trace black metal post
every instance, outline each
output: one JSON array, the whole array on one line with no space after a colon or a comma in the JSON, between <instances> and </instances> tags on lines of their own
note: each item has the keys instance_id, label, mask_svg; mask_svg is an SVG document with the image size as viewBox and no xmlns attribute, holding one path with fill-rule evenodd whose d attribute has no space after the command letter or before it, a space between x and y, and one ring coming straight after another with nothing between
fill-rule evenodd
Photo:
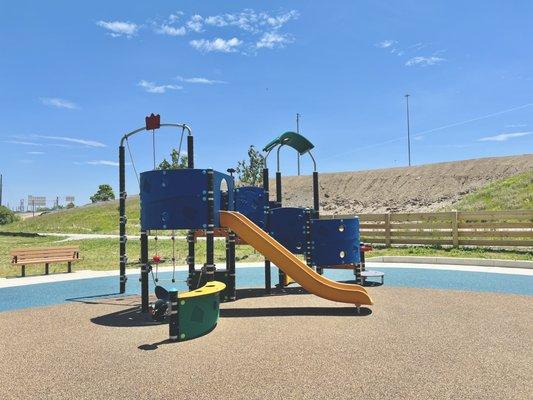
<instances>
[{"instance_id":1,"label":"black metal post","mask_svg":"<svg viewBox=\"0 0 533 400\"><path fill-rule=\"evenodd\" d=\"M227 287L228 285L227 291L230 302L236 300L236 286L235 281L236 277L235 262L235 253L236 235L231 229L228 233L228 239L229 244L228 251L228 255L229 261L227 261L228 265L228 276Z\"/></svg>"},{"instance_id":2,"label":"black metal post","mask_svg":"<svg viewBox=\"0 0 533 400\"><path fill-rule=\"evenodd\" d=\"M187 259L189 275L188 276L188 286L190 290L195 289L193 283L195 271L195 249L194 230L189 230L187 235L188 249L188 255ZM194 139L192 135L187 135L187 146L188 164L188 168L190 169L194 168Z\"/></svg>"},{"instance_id":3,"label":"black metal post","mask_svg":"<svg viewBox=\"0 0 533 400\"><path fill-rule=\"evenodd\" d=\"M142 305L141 309L143 313L147 313L149 310L149 290L148 275L151 267L148 262L148 236L146 231L142 229L140 237L141 252L140 250L141 274L141 301Z\"/></svg>"},{"instance_id":4,"label":"black metal post","mask_svg":"<svg viewBox=\"0 0 533 400\"><path fill-rule=\"evenodd\" d=\"M312 267L312 254L314 246L311 240L311 220L313 217L313 211L309 209L305 209L305 241L306 239L305 254L306 264L310 267Z\"/></svg>"},{"instance_id":5,"label":"black metal post","mask_svg":"<svg viewBox=\"0 0 533 400\"><path fill-rule=\"evenodd\" d=\"M174 341L179 341L179 326L178 303L178 292L175 290L170 290L169 293L170 308L169 329L169 340Z\"/></svg>"},{"instance_id":6,"label":"black metal post","mask_svg":"<svg viewBox=\"0 0 533 400\"><path fill-rule=\"evenodd\" d=\"M207 216L206 239L206 263L205 265L206 281L213 281L214 279L215 268L214 261L214 171L211 169L207 169L207 192L206 196L207 206Z\"/></svg>"},{"instance_id":7,"label":"black metal post","mask_svg":"<svg viewBox=\"0 0 533 400\"><path fill-rule=\"evenodd\" d=\"M188 135L187 138L187 146L188 164L188 168L194 168L194 139L192 135Z\"/></svg>"},{"instance_id":8,"label":"black metal post","mask_svg":"<svg viewBox=\"0 0 533 400\"><path fill-rule=\"evenodd\" d=\"M313 175L313 207L315 211L316 217L317 218L318 218L319 212L319 191L318 172L314 170Z\"/></svg>"},{"instance_id":9,"label":"black metal post","mask_svg":"<svg viewBox=\"0 0 533 400\"><path fill-rule=\"evenodd\" d=\"M266 204L264 207L264 217L265 229L268 233L269 230L268 228L269 224L268 222L269 212L269 173L268 168L263 168L263 188L266 199ZM264 264L265 266L265 292L270 295L271 292L271 264L269 260L265 258Z\"/></svg>"},{"instance_id":10,"label":"black metal post","mask_svg":"<svg viewBox=\"0 0 533 400\"><path fill-rule=\"evenodd\" d=\"M121 145L119 148L119 255L120 283L119 292L125 294L127 277L126 276L126 265L127 261L126 250L126 223L127 221L125 213L125 203L127 195L125 189L125 148Z\"/></svg>"},{"instance_id":11,"label":"black metal post","mask_svg":"<svg viewBox=\"0 0 533 400\"><path fill-rule=\"evenodd\" d=\"M317 171L313 171L313 200L314 218L319 218L319 188L318 173ZM316 272L322 275L323 273L323 269L318 267L317 266Z\"/></svg>"},{"instance_id":12,"label":"black metal post","mask_svg":"<svg viewBox=\"0 0 533 400\"><path fill-rule=\"evenodd\" d=\"M282 203L282 187L281 176L281 172L277 171L276 174L276 200L279 206L281 207ZM285 279L285 273L280 269L278 269L278 285L279 289L284 287Z\"/></svg>"}]
</instances>

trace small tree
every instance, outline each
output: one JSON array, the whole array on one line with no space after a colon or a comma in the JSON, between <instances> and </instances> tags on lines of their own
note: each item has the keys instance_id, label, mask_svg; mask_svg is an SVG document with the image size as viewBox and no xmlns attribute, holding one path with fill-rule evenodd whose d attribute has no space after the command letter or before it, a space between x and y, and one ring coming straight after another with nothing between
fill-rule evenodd
<instances>
[{"instance_id":1,"label":"small tree","mask_svg":"<svg viewBox=\"0 0 533 400\"><path fill-rule=\"evenodd\" d=\"M67 210L68 209L71 209L75 207L74 203L70 202L66 205Z\"/></svg>"},{"instance_id":2,"label":"small tree","mask_svg":"<svg viewBox=\"0 0 533 400\"><path fill-rule=\"evenodd\" d=\"M11 223L16 221L19 219L17 215L11 210L8 208L4 206L0 206L0 225L3 225Z\"/></svg>"},{"instance_id":3,"label":"small tree","mask_svg":"<svg viewBox=\"0 0 533 400\"><path fill-rule=\"evenodd\" d=\"M262 181L262 171L264 164L264 157L260 151L256 150L252 144L248 150L248 161L245 160L239 161L236 170L240 184L247 184L253 186L259 186Z\"/></svg>"},{"instance_id":4,"label":"small tree","mask_svg":"<svg viewBox=\"0 0 533 400\"><path fill-rule=\"evenodd\" d=\"M91 202L93 203L105 201L114 200L115 199L115 195L112 188L109 184L100 184L97 191L93 196L90 197Z\"/></svg>"},{"instance_id":5,"label":"small tree","mask_svg":"<svg viewBox=\"0 0 533 400\"><path fill-rule=\"evenodd\" d=\"M180 169L188 167L188 159L187 155L180 155L176 149L173 149L171 153L171 162L169 162L165 159L159 164L158 169L163 170Z\"/></svg>"}]
</instances>

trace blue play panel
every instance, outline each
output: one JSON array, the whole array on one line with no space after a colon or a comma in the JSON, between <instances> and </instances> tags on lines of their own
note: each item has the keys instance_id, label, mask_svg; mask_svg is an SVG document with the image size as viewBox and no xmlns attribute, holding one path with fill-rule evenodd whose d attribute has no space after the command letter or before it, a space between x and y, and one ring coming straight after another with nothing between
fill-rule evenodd
<instances>
[{"instance_id":1,"label":"blue play panel","mask_svg":"<svg viewBox=\"0 0 533 400\"><path fill-rule=\"evenodd\" d=\"M426 288L452 290L504 293L526 295L533 296L533 276L516 275L476 272L420 269L414 268L383 268L386 286ZM0 289L0 311L5 311L33 307L81 301L94 301L106 297L118 296L118 276L84 279L60 282L26 285ZM259 267L237 269L237 288L264 287L264 268ZM325 274L328 278L339 281L353 280L353 272L344 270L327 270ZM140 294L139 275L129 275L126 294ZM187 272L177 272L174 286L183 291L187 290L185 283ZM161 285L170 286L171 272L166 272L159 275ZM272 280L273 284L277 283L277 269L272 267ZM379 286L369 290L380 291Z\"/></svg>"}]
</instances>

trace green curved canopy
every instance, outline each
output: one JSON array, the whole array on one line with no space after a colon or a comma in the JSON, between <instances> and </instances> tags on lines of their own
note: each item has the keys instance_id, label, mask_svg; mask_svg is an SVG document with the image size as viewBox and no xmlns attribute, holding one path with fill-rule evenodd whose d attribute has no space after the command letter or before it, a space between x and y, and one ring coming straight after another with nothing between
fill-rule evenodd
<instances>
[{"instance_id":1,"label":"green curved canopy","mask_svg":"<svg viewBox=\"0 0 533 400\"><path fill-rule=\"evenodd\" d=\"M297 151L301 156L313 148L315 147L310 141L303 136L295 132L289 132L284 133L278 137L267 144L263 149L263 151L267 152L279 145L283 145L291 147Z\"/></svg>"}]
</instances>

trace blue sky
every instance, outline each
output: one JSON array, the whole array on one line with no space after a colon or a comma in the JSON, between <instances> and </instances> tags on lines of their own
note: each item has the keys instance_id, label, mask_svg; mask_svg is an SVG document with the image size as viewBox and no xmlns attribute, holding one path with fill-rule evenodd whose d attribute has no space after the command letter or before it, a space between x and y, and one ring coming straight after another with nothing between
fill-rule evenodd
<instances>
[{"instance_id":1,"label":"blue sky","mask_svg":"<svg viewBox=\"0 0 533 400\"><path fill-rule=\"evenodd\" d=\"M38 2L21 0L1 3L0 46L0 105L4 115L0 130L0 170L4 175L4 202L13 205L29 194L52 197L74 195L78 204L85 203L101 182L117 187L117 145L122 134L143 125L145 114L160 113L164 122L184 122L191 125L196 137L197 166L224 170L244 158L249 144L261 146L284 131L295 129L295 113L301 113L301 132L313 142L320 172L368 169L406 165L405 93L410 93L413 164L531 152L533 141L533 24L533 4L529 1L406 1L402 2L348 1L318 2L278 1L215 2L175 1L142 2L122 1L73 2L69 1ZM152 168L151 137L146 134L131 142L137 167L142 171ZM159 161L177 142L176 131L159 132L156 153ZM287 151L281 155L284 173L295 174L295 156ZM131 167L128 173L129 193L137 192ZM311 171L306 157L301 168Z\"/></svg>"}]
</instances>

